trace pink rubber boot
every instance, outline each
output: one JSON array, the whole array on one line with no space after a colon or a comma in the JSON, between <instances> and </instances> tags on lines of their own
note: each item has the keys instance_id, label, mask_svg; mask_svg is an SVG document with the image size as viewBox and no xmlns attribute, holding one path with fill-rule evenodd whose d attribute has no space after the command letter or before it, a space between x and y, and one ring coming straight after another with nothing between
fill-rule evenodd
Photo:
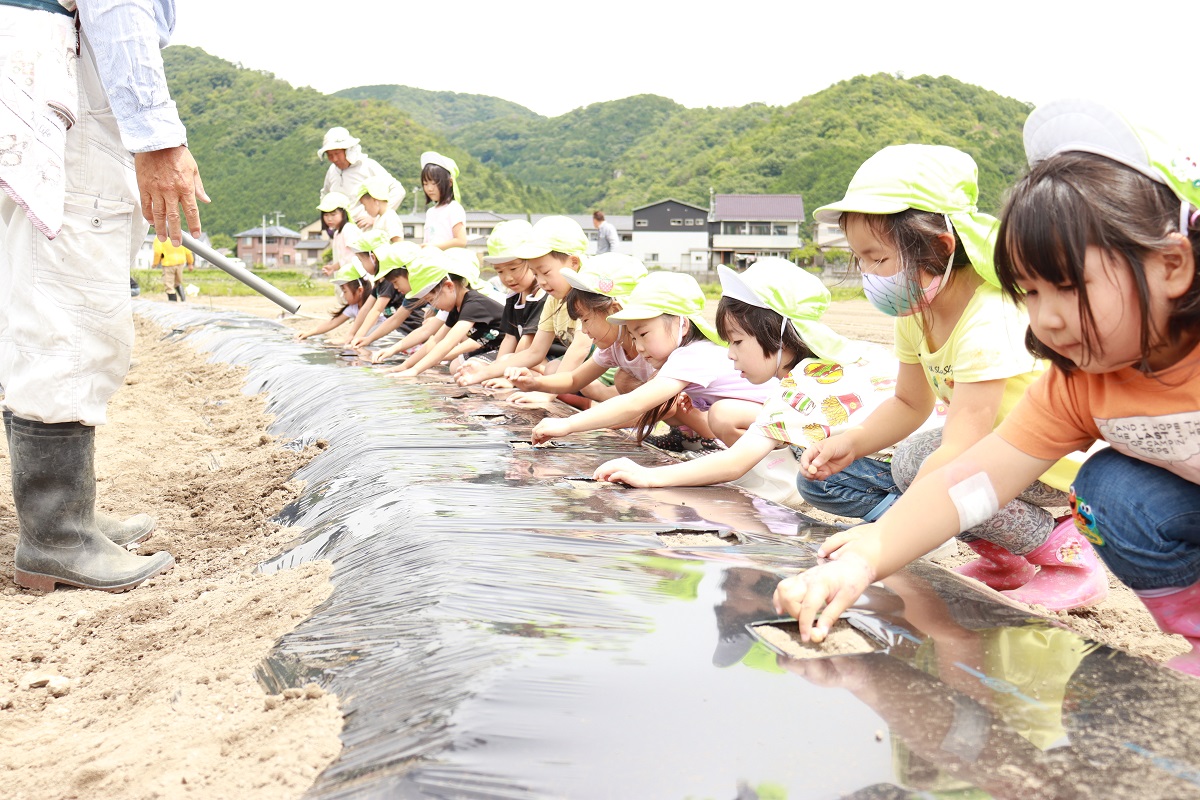
<instances>
[{"instance_id":1,"label":"pink rubber boot","mask_svg":"<svg viewBox=\"0 0 1200 800\"><path fill-rule=\"evenodd\" d=\"M958 574L975 579L998 591L1013 590L1025 585L1035 576L1036 568L1023 557L1012 553L1001 546L983 539L976 539L965 544L981 557L974 561L952 568Z\"/></svg>"},{"instance_id":2,"label":"pink rubber boot","mask_svg":"<svg viewBox=\"0 0 1200 800\"><path fill-rule=\"evenodd\" d=\"M1155 592L1148 596L1139 593L1139 598L1149 611L1160 629L1165 633L1182 635L1192 645L1192 651L1176 657L1166 662L1165 666L1200 678L1200 582L1189 587L1162 594Z\"/></svg>"},{"instance_id":3,"label":"pink rubber boot","mask_svg":"<svg viewBox=\"0 0 1200 800\"><path fill-rule=\"evenodd\" d=\"M1058 522L1046 542L1024 557L1029 563L1041 567L1037 574L1021 588L1003 592L1011 599L1024 603L1041 605L1052 611L1058 611L1091 606L1107 597L1108 587L1107 575L1091 545L1077 529L1071 517L1066 517Z\"/></svg>"}]
</instances>

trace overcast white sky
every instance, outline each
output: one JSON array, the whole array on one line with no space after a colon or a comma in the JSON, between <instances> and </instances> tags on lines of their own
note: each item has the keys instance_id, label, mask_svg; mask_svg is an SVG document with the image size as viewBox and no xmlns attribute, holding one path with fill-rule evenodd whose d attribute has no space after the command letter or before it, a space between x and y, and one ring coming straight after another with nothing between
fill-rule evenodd
<instances>
[{"instance_id":1,"label":"overcast white sky","mask_svg":"<svg viewBox=\"0 0 1200 800\"><path fill-rule=\"evenodd\" d=\"M173 42L198 46L215 55L326 92L367 84L397 84L502 97L552 117L591 103L643 93L660 94L689 107L742 105L756 101L783 106L857 74L887 73L947 75L1035 104L1065 96L1094 97L1178 142L1200 142L1200 4L1194 0L1117 2L1038 0L911 2L864 0L741 0L721 3L638 0L581 3L570 0L390 2L375 0L328 0L324 3L270 3L241 0L178 0L178 24Z\"/></svg>"}]
</instances>

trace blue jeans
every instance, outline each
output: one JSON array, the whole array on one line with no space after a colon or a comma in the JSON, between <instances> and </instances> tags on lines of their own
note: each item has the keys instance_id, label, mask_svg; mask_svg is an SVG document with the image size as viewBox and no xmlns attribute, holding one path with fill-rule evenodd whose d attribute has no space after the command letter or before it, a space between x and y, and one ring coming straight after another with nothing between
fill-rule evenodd
<instances>
[{"instance_id":1,"label":"blue jeans","mask_svg":"<svg viewBox=\"0 0 1200 800\"><path fill-rule=\"evenodd\" d=\"M1135 591L1190 586L1200 581L1200 486L1154 465L1106 449L1092 455L1083 465L1072 487L1071 504L1077 526L1095 547L1096 552L1119 579Z\"/></svg>"},{"instance_id":2,"label":"blue jeans","mask_svg":"<svg viewBox=\"0 0 1200 800\"><path fill-rule=\"evenodd\" d=\"M819 510L840 516L861 519L867 522L876 521L899 497L901 492L893 479L889 463L865 457L853 461L847 468L825 480L809 480L801 474L797 479L797 491L804 500Z\"/></svg>"}]
</instances>

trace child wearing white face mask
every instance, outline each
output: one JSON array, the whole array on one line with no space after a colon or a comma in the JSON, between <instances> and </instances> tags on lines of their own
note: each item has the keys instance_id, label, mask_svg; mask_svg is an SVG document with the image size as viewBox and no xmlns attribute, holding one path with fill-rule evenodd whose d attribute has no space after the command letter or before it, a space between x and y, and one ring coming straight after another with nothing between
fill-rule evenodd
<instances>
[{"instance_id":1,"label":"child wearing white face mask","mask_svg":"<svg viewBox=\"0 0 1200 800\"><path fill-rule=\"evenodd\" d=\"M1028 314L1001 293L991 260L997 220L976 211L977 167L969 155L945 146L905 145L886 148L860 166L843 200L815 211L817 221L840 224L860 267L867 298L882 312L895 317L895 347L900 363L894 395L858 426L812 445L802 456L800 494L816 507L836 513L839 506L861 493L865 474L898 494L988 436L1047 366L1025 349ZM1106 596L1108 580L1086 541L1070 536L1071 525L1056 521L1044 506L1063 506L1078 463L1064 459L992 516L960 536L981 558L957 570L1017 599L1059 610L1094 605ZM943 429L909 436L925 421L938 398L949 407ZM897 444L890 470L862 469L870 454ZM887 507L863 518L873 522ZM1024 589L1040 567L1043 575ZM1047 546L1057 536L1065 547Z\"/></svg>"}]
</instances>

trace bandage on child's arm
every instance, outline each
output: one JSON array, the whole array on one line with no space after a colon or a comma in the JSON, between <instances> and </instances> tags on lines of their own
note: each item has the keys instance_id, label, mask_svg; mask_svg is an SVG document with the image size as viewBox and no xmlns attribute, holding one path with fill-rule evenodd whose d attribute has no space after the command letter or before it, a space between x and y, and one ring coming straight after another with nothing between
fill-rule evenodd
<instances>
[{"instance_id":1,"label":"bandage on child's arm","mask_svg":"<svg viewBox=\"0 0 1200 800\"><path fill-rule=\"evenodd\" d=\"M984 523L999 511L999 504L996 492L988 475L984 472L977 472L949 486L948 493L958 513L960 532L968 530Z\"/></svg>"}]
</instances>

